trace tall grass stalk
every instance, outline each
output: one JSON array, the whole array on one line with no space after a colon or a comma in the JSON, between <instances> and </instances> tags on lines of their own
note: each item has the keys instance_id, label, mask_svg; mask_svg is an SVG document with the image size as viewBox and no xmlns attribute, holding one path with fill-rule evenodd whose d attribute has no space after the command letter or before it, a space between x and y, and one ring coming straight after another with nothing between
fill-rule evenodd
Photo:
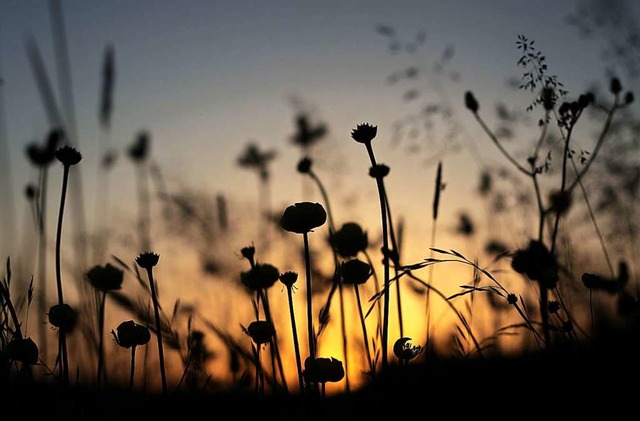
<instances>
[{"instance_id":1,"label":"tall grass stalk","mask_svg":"<svg viewBox=\"0 0 640 421\"><path fill-rule=\"evenodd\" d=\"M379 197L382 233L382 248L385 253L389 251L388 217L385 191L382 171L379 170L371 142L377 133L377 127L365 123L357 126L352 132L351 137L357 142L364 144L371 164L371 168L374 172ZM390 259L386 258L384 261L384 286L383 323L381 345L382 353L382 367L386 370L388 363L388 342L389 320L390 296Z\"/></svg>"},{"instance_id":2,"label":"tall grass stalk","mask_svg":"<svg viewBox=\"0 0 640 421\"><path fill-rule=\"evenodd\" d=\"M432 209L432 220L429 258L433 258L433 248L435 247L437 227L438 216L440 204L440 198L442 187L442 162L440 161L437 168L436 175L433 204ZM426 324L425 349L430 350L431 342L430 298L431 288L427 288L425 302L425 320ZM429 269L428 277L426 282L430 285L433 281L434 264Z\"/></svg>"},{"instance_id":3,"label":"tall grass stalk","mask_svg":"<svg viewBox=\"0 0 640 421\"><path fill-rule=\"evenodd\" d=\"M56 235L55 256L55 268L58 303L61 307L64 303L61 270L61 248L63 221L69 178L69 174L71 166L77 164L82 159L82 155L74 149L66 146L56 151L56 157L63 165L63 175L60 204L58 218ZM63 379L66 386L69 382L68 351L67 353L66 329L62 327L59 331L59 345L61 356L61 362L63 374Z\"/></svg>"},{"instance_id":4,"label":"tall grass stalk","mask_svg":"<svg viewBox=\"0 0 640 421\"><path fill-rule=\"evenodd\" d=\"M143 252L136 259L137 264L142 268L146 270L148 278L152 300L154 310L154 314L159 361L163 394L167 394L167 383L163 348L162 331L159 308L160 308L153 272L153 268L157 263L159 259L158 255L152 252Z\"/></svg>"},{"instance_id":5,"label":"tall grass stalk","mask_svg":"<svg viewBox=\"0 0 640 421\"><path fill-rule=\"evenodd\" d=\"M310 158L304 157L298 165L298 171L309 175L317 187L320 192L326 207L328 224L329 224L329 242L331 246L334 265L334 273L333 277L334 287L337 284L339 295L340 323L341 333L341 338L345 370L345 389L347 393L350 391L350 383L348 365L348 340L346 327L346 323L344 299L343 286L340 280L338 253L333 245L333 238L336 231L332 210L327 192L323 184L317 174L313 171ZM330 306L331 300L327 300L327 306ZM333 287L330 296L335 292Z\"/></svg>"}]
</instances>

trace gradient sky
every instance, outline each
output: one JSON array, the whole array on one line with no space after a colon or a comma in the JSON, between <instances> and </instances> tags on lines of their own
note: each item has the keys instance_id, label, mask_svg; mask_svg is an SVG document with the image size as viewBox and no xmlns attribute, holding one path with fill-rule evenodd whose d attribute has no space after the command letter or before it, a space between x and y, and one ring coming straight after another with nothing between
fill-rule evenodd
<instances>
[{"instance_id":1,"label":"gradient sky","mask_svg":"<svg viewBox=\"0 0 640 421\"><path fill-rule=\"evenodd\" d=\"M607 65L601 60L602 42L584 39L565 17L593 0L395 1L342 1L63 0L79 135L79 148L85 157L81 164L90 225L94 211L98 142L104 141L97 119L104 47L110 43L115 49L117 75L110 142L122 153L142 128L151 131L153 156L174 192L186 187L211 196L222 193L231 199L232 209L253 219L257 196L257 176L237 166L236 160L250 140L279 153L272 167L273 208L276 212L303 198L302 182L295 169L300 153L290 142L298 107L291 102L296 97L316 120L328 124L329 136L313 151L318 175L328 184L338 225L354 218L367 227L377 227L378 210L375 184L367 174L369 163L364 147L350 139L350 132L359 123L367 122L379 126L374 145L378 159L392 168L386 182L394 213L406 217L412 248L408 262L427 256L436 160L443 159L445 188L440 206L443 217L439 247L451 248L464 241L449 234L461 209L474 212L483 207L476 193L479 165L506 164L464 109L463 93L473 89L489 124L496 121L492 104L504 100L523 113L533 94L507 88L506 81L523 73L516 65L519 54L515 44L518 33L531 38L545 55L551 70L575 97L597 81L607 81ZM8 231L30 224L23 192L26 183L36 181L36 172L25 160L24 148L29 141L42 140L49 128L25 52L25 38L32 35L38 42L53 84L57 88L48 4L45 0L0 0L0 78L8 150L2 170L12 172L0 182L5 199L10 184L14 193L14 222L8 217L11 200L2 200L3 228L0 252L16 255L19 242ZM430 101L449 104L459 129L455 142L463 146L460 152L439 156L440 147L454 141L438 126L431 137L393 143L393 123ZM119 218L132 220L135 198L132 164L123 156L113 171L112 202ZM431 70L449 46L456 50L441 76L388 85L388 75L414 65ZM375 30L379 23L395 28L399 41L410 42L423 30L427 40L416 53L390 54L387 39ZM526 149L536 135L525 131L507 146L513 150ZM233 239L227 257L254 240L250 233ZM403 100L403 94L414 88L421 89L421 96L413 101ZM52 191L56 191L62 171L57 165L52 171ZM638 7L631 3L629 13L637 15ZM57 193L52 195L52 207L58 203ZM514 239L524 243L526 234Z\"/></svg>"},{"instance_id":2,"label":"gradient sky","mask_svg":"<svg viewBox=\"0 0 640 421\"><path fill-rule=\"evenodd\" d=\"M356 124L367 121L380 127L376 145L378 160L392 166L389 191L398 208L412 216L429 215L435 168L430 148L408 154L405 147L391 147L392 122L418 109L420 102L436 94L449 101L462 128L462 142L476 142L484 151L483 162L502 162L471 121L462 103L462 92L471 88L485 105L503 99L525 108L531 95L506 89L506 79L521 76L515 42L517 34L527 35L547 57L550 68L572 93L579 94L590 82L603 78L605 68L596 43L582 39L576 29L564 23L567 15L576 11L580 1L320 1L62 1L69 45L75 103L86 184L91 187L100 136L97 115L104 45L113 44L116 54L116 85L111 140L122 151L141 128L151 130L154 156L170 182L249 201L256 199L255 175L237 167L236 159L250 139L279 153L273 167L274 208L300 200L299 180L294 168L300 153L289 144L295 111L290 98L300 98L317 119L327 123L331 134L317 153L319 175L347 197L358 195L366 202L375 199L375 191L366 174L368 167L365 149L348 138ZM48 125L25 54L24 39L32 34L40 45L53 84L56 80L47 1L0 1L0 67L14 191L19 193L35 175L24 159L24 146L31 141L44 138ZM411 104L401 100L405 87L385 84L388 75L409 65L432 66L448 45L456 49L449 68L460 75L460 82L444 81L440 92L432 86L422 86L426 95ZM450 214L466 205L475 185L477 164L466 151L444 158ZM399 40L411 41L420 30L426 34L425 46L415 54L389 54L387 40L374 29L381 23L396 28ZM125 202L131 201L131 166L123 159L113 173ZM355 208L335 205L339 220L364 215ZM25 209L20 194L15 206L19 214Z\"/></svg>"}]
</instances>

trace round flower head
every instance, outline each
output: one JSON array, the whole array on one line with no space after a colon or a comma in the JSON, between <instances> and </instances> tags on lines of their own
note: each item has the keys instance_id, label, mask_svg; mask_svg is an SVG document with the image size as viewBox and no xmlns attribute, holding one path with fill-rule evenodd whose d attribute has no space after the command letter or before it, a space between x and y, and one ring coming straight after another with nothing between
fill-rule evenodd
<instances>
[{"instance_id":1,"label":"round flower head","mask_svg":"<svg viewBox=\"0 0 640 421\"><path fill-rule=\"evenodd\" d=\"M58 160L65 166L70 166L78 164L81 161L82 157L81 153L74 148L69 146L64 146L56 151L55 155Z\"/></svg>"},{"instance_id":2,"label":"round flower head","mask_svg":"<svg viewBox=\"0 0 640 421\"><path fill-rule=\"evenodd\" d=\"M304 158L300 160L297 166L297 171L302 174L311 173L312 161L309 157L304 157Z\"/></svg>"},{"instance_id":3,"label":"round flower head","mask_svg":"<svg viewBox=\"0 0 640 421\"><path fill-rule=\"evenodd\" d=\"M159 255L153 252L142 252L135 258L137 265L144 269L150 269L155 266L156 266L159 260Z\"/></svg>"},{"instance_id":4,"label":"round flower head","mask_svg":"<svg viewBox=\"0 0 640 421\"><path fill-rule=\"evenodd\" d=\"M49 321L53 326L65 331L66 332L70 332L75 327L77 319L77 314L73 308L67 304L60 304L54 305L49 309L48 316Z\"/></svg>"},{"instance_id":5,"label":"round flower head","mask_svg":"<svg viewBox=\"0 0 640 421\"><path fill-rule=\"evenodd\" d=\"M104 266L97 265L86 273L85 277L90 284L96 289L100 291L107 291L120 289L123 281L123 271L108 263Z\"/></svg>"},{"instance_id":6,"label":"round flower head","mask_svg":"<svg viewBox=\"0 0 640 421\"><path fill-rule=\"evenodd\" d=\"M475 97L471 91L467 91L466 93L465 91L465 105L471 112L476 113L477 113L479 109L479 105Z\"/></svg>"},{"instance_id":7,"label":"round flower head","mask_svg":"<svg viewBox=\"0 0 640 421\"><path fill-rule=\"evenodd\" d=\"M622 88L619 78L613 77L610 81L610 90L613 94L617 94L621 92Z\"/></svg>"},{"instance_id":8,"label":"round flower head","mask_svg":"<svg viewBox=\"0 0 640 421\"><path fill-rule=\"evenodd\" d=\"M7 346L7 350L8 358L14 361L19 361L25 364L37 364L39 352L38 348L31 338L14 338Z\"/></svg>"},{"instance_id":9,"label":"round flower head","mask_svg":"<svg viewBox=\"0 0 640 421\"><path fill-rule=\"evenodd\" d=\"M351 222L347 222L337 231L332 235L331 242L333 247L339 255L345 258L356 256L358 252L365 251L368 245L368 236L357 223Z\"/></svg>"},{"instance_id":10,"label":"round flower head","mask_svg":"<svg viewBox=\"0 0 640 421\"><path fill-rule=\"evenodd\" d=\"M341 273L344 284L351 284L356 285L365 283L369 278L372 274L372 271L370 265L357 259L353 259L346 262L342 263L341 268Z\"/></svg>"},{"instance_id":11,"label":"round flower head","mask_svg":"<svg viewBox=\"0 0 640 421\"><path fill-rule=\"evenodd\" d=\"M138 162L144 161L148 154L150 147L150 133L144 130L139 132L133 144L129 147L128 152L129 156L133 161Z\"/></svg>"},{"instance_id":12,"label":"round flower head","mask_svg":"<svg viewBox=\"0 0 640 421\"><path fill-rule=\"evenodd\" d=\"M55 153L59 143L63 140L64 134L61 129L54 129L49 132L45 145L41 146L36 143L32 143L27 146L26 152L29 159L34 166L44 167L52 163L55 158Z\"/></svg>"},{"instance_id":13,"label":"round flower head","mask_svg":"<svg viewBox=\"0 0 640 421\"><path fill-rule=\"evenodd\" d=\"M367 123L357 125L356 129L353 129L351 133L351 137L356 141L360 143L369 143L376 137L377 131L377 126L372 126Z\"/></svg>"},{"instance_id":14,"label":"round flower head","mask_svg":"<svg viewBox=\"0 0 640 421\"><path fill-rule=\"evenodd\" d=\"M333 382L337 382L343 379L345 374L342 362L332 357L330 358L319 358L307 357L305 361L305 368L303 372L303 376L307 382L320 383Z\"/></svg>"},{"instance_id":15,"label":"round flower head","mask_svg":"<svg viewBox=\"0 0 640 421\"><path fill-rule=\"evenodd\" d=\"M291 288L296 282L298 278L298 274L295 272L289 271L282 274L281 274L279 278L282 283L289 288Z\"/></svg>"},{"instance_id":16,"label":"round flower head","mask_svg":"<svg viewBox=\"0 0 640 421\"><path fill-rule=\"evenodd\" d=\"M532 280L538 281L543 287L552 288L556 285L558 278L558 268L554 257L547 249L544 244L538 241L531 240L526 248L517 250L513 257L511 266L517 273L525 274Z\"/></svg>"},{"instance_id":17,"label":"round flower head","mask_svg":"<svg viewBox=\"0 0 640 421\"><path fill-rule=\"evenodd\" d=\"M286 208L281 219L281 227L287 231L301 234L306 233L317 227L321 226L326 222L327 216L325 209L319 203L303 202L299 202Z\"/></svg>"},{"instance_id":18,"label":"round flower head","mask_svg":"<svg viewBox=\"0 0 640 421\"><path fill-rule=\"evenodd\" d=\"M257 290L269 288L279 279L279 272L277 268L269 264L262 264L258 263L249 270L249 271L241 273L241 283L251 290Z\"/></svg>"},{"instance_id":19,"label":"round flower head","mask_svg":"<svg viewBox=\"0 0 640 421\"><path fill-rule=\"evenodd\" d=\"M243 247L241 250L241 255L248 260L252 267L254 265L255 259L254 261L255 253L255 247L253 246L246 246L248 247Z\"/></svg>"},{"instance_id":20,"label":"round flower head","mask_svg":"<svg viewBox=\"0 0 640 421\"><path fill-rule=\"evenodd\" d=\"M25 195L28 200L33 200L36 198L38 191L37 187L32 184L28 184L25 188Z\"/></svg>"},{"instance_id":21,"label":"round flower head","mask_svg":"<svg viewBox=\"0 0 640 421\"><path fill-rule=\"evenodd\" d=\"M112 330L112 334L117 344L122 347L127 348L144 345L150 341L150 332L148 328L142 325L137 324L132 320L121 323L116 329L117 333Z\"/></svg>"},{"instance_id":22,"label":"round flower head","mask_svg":"<svg viewBox=\"0 0 640 421\"><path fill-rule=\"evenodd\" d=\"M633 92L627 92L625 95L625 104L630 104L634 102L634 96Z\"/></svg>"},{"instance_id":23,"label":"round flower head","mask_svg":"<svg viewBox=\"0 0 640 421\"><path fill-rule=\"evenodd\" d=\"M404 337L397 340L394 345L393 350L394 354L400 361L407 362L413 359L423 351L423 347L419 345L412 345L409 341L412 339L408 337Z\"/></svg>"},{"instance_id":24,"label":"round flower head","mask_svg":"<svg viewBox=\"0 0 640 421\"><path fill-rule=\"evenodd\" d=\"M572 203L572 199L571 192L567 190L563 192L557 191L552 192L549 197L551 205L551 210L555 213L562 214L566 214L570 207Z\"/></svg>"},{"instance_id":25,"label":"round flower head","mask_svg":"<svg viewBox=\"0 0 640 421\"><path fill-rule=\"evenodd\" d=\"M258 345L269 343L271 339L275 333L275 329L272 323L267 321L254 321L247 327L246 333L251 337L254 342Z\"/></svg>"}]
</instances>

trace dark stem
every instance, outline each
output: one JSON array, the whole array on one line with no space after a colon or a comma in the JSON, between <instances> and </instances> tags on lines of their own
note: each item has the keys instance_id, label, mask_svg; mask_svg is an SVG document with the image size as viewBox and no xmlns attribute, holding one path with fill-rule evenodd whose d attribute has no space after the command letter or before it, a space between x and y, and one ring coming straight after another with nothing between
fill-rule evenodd
<instances>
[{"instance_id":1,"label":"dark stem","mask_svg":"<svg viewBox=\"0 0 640 421\"><path fill-rule=\"evenodd\" d=\"M548 302L548 288L540 284L540 308L544 340L547 347L551 346L550 345L550 327L549 323Z\"/></svg>"},{"instance_id":2,"label":"dark stem","mask_svg":"<svg viewBox=\"0 0 640 421\"><path fill-rule=\"evenodd\" d=\"M298 337L297 332L295 315L292 291L292 287L287 287L289 309L292 328L292 332L293 338L297 369L300 392L302 395L304 392L304 382L302 372L301 356L300 353Z\"/></svg>"},{"instance_id":3,"label":"dark stem","mask_svg":"<svg viewBox=\"0 0 640 421\"><path fill-rule=\"evenodd\" d=\"M271 355L275 357L277 364L278 371L282 381L282 385L285 391L288 391L288 389L284 372L282 360L279 350L277 331L274 332L272 346L270 347ZM268 296L268 292L264 289L260 290L262 297L266 319L270 322L275 326L275 323L271 314ZM274 380L276 377L274 369Z\"/></svg>"},{"instance_id":4,"label":"dark stem","mask_svg":"<svg viewBox=\"0 0 640 421\"><path fill-rule=\"evenodd\" d=\"M500 151L518 170L526 175L531 175L531 173L514 159L508 151L506 151L500 142L477 113L473 113L476 119L485 132Z\"/></svg>"},{"instance_id":5,"label":"dark stem","mask_svg":"<svg viewBox=\"0 0 640 421\"><path fill-rule=\"evenodd\" d=\"M261 361L261 349L262 345L258 343L257 350L257 367L259 378L259 390L261 395L264 395L265 389L264 384L265 386L265 381L264 372Z\"/></svg>"},{"instance_id":6,"label":"dark stem","mask_svg":"<svg viewBox=\"0 0 640 421\"><path fill-rule=\"evenodd\" d=\"M63 171L62 189L57 227L55 253L55 268L58 303L60 305L64 304L63 295L61 273L61 245L62 229L64 212L70 167L64 164ZM59 334L62 363L63 377L65 385L68 385L69 381L68 362L66 338L66 333L64 328L61 328Z\"/></svg>"},{"instance_id":7,"label":"dark stem","mask_svg":"<svg viewBox=\"0 0 640 421\"><path fill-rule=\"evenodd\" d=\"M379 295L380 291L379 279L375 270L373 270L373 262L369 254L365 249L364 253L368 263L371 267L373 271L374 285L375 292L377 297ZM380 300L376 300L376 304L378 316L378 333L381 334L382 330L381 321L382 323L382 309L380 304Z\"/></svg>"},{"instance_id":8,"label":"dark stem","mask_svg":"<svg viewBox=\"0 0 640 421\"><path fill-rule=\"evenodd\" d=\"M612 120L616 110L618 109L618 96L616 96L615 101L613 107L609 111L605 123L596 143L596 145L590 155L590 157L583 166L581 171L578 174L572 183L567 189L569 191L573 190L588 170L598 154L603 144L612 122Z\"/></svg>"},{"instance_id":9,"label":"dark stem","mask_svg":"<svg viewBox=\"0 0 640 421\"><path fill-rule=\"evenodd\" d=\"M133 390L135 373L135 363L136 345L132 346L131 358L130 379L130 389Z\"/></svg>"},{"instance_id":10,"label":"dark stem","mask_svg":"<svg viewBox=\"0 0 640 421\"><path fill-rule=\"evenodd\" d=\"M348 343L346 329L346 324L344 308L344 300L342 286L340 280L338 255L335 248L332 245L332 251L334 263L334 274L332 287L327 305L330 306L331 301L331 297L335 291L337 285L339 292L341 323L342 342L345 368L345 382L347 394L350 390L350 386L348 370ZM319 178L314 172L310 171L309 174L312 179L316 184L322 196L325 203L328 218L329 230L329 237L333 245L333 235L335 234L336 230L328 195L324 186ZM330 309L327 306L327 311Z\"/></svg>"},{"instance_id":11,"label":"dark stem","mask_svg":"<svg viewBox=\"0 0 640 421\"><path fill-rule=\"evenodd\" d=\"M156 326L156 332L158 347L159 361L161 374L162 388L163 395L167 393L167 384L165 368L163 347L161 326L159 310L159 305L152 268L147 268L147 272L149 280L154 311L155 322Z\"/></svg>"},{"instance_id":12,"label":"dark stem","mask_svg":"<svg viewBox=\"0 0 640 421\"><path fill-rule=\"evenodd\" d=\"M390 240L392 249L398 261L394 261L394 274L397 279L398 271L398 266L400 266L400 250L395 234L394 225L387 193L384 184L382 186L386 205ZM402 312L401 290L400 286L400 282L396 282L396 289L397 295L396 295L398 318L400 337L404 337L404 332Z\"/></svg>"},{"instance_id":13,"label":"dark stem","mask_svg":"<svg viewBox=\"0 0 640 421\"><path fill-rule=\"evenodd\" d=\"M99 350L97 372L97 385L100 386L102 380L104 368L104 343L103 339L104 333L105 305L106 307L106 292L103 291L99 311Z\"/></svg>"},{"instance_id":14,"label":"dark stem","mask_svg":"<svg viewBox=\"0 0 640 421\"><path fill-rule=\"evenodd\" d=\"M338 283L339 298L340 304L341 325L342 337L342 343L344 359L345 373L345 389L348 394L350 391L350 386L348 370L349 365L348 360L348 344L346 330L346 324L345 311L343 291L343 287L341 283Z\"/></svg>"},{"instance_id":15,"label":"dark stem","mask_svg":"<svg viewBox=\"0 0 640 421\"><path fill-rule=\"evenodd\" d=\"M603 234L602 233L595 217L595 213L592 207L585 187L581 180L578 180L578 184L581 190L588 212L596 233L612 279L615 279L615 271L608 252ZM573 158L571 158L571 162L573 170L577 175L577 169Z\"/></svg>"},{"instance_id":16,"label":"dark stem","mask_svg":"<svg viewBox=\"0 0 640 421\"><path fill-rule=\"evenodd\" d=\"M60 305L64 304L61 275L61 246L62 228L68 181L70 167L65 165L63 174L62 189L59 211L57 226L55 253L55 267L58 303Z\"/></svg>"},{"instance_id":17,"label":"dark stem","mask_svg":"<svg viewBox=\"0 0 640 421\"><path fill-rule=\"evenodd\" d=\"M389 313L390 301L389 297L390 293L389 259L384 259L384 296L382 342L382 366L384 370L387 366L388 331L389 327ZM384 194L384 186L382 177L376 177L379 196L381 214L383 249L389 251L386 202ZM373 168L377 165L371 144L368 141L365 145Z\"/></svg>"},{"instance_id":18,"label":"dark stem","mask_svg":"<svg viewBox=\"0 0 640 421\"><path fill-rule=\"evenodd\" d=\"M1 283L0 285L0 293L4 293L4 298L5 304L8 309L14 324L14 330L15 328L14 336L19 339L22 339L23 337L21 330L19 319L16 311L11 300L9 290L5 288ZM8 287L10 283L8 280L7 287Z\"/></svg>"},{"instance_id":19,"label":"dark stem","mask_svg":"<svg viewBox=\"0 0 640 421\"><path fill-rule=\"evenodd\" d=\"M312 358L316 358L315 342L313 326L312 296L311 274L310 257L308 234L306 231L303 235L305 254L306 283L307 314L307 319L308 327L307 325L308 337L309 353Z\"/></svg>"},{"instance_id":20,"label":"dark stem","mask_svg":"<svg viewBox=\"0 0 640 421\"><path fill-rule=\"evenodd\" d=\"M46 219L47 209L48 167L42 167L41 172L39 191L40 201L39 199L38 222L39 245L38 252L38 274L39 282L38 299L39 303L38 305L40 317L45 318L47 311L47 299L46 264ZM45 323L39 323L40 350L44 360L46 360L48 347L48 337Z\"/></svg>"},{"instance_id":21,"label":"dark stem","mask_svg":"<svg viewBox=\"0 0 640 421\"><path fill-rule=\"evenodd\" d=\"M315 173L309 172L310 177L314 180L316 184L319 189L325 203L326 209L327 211L328 221L330 229L330 237L335 231L335 227L332 215L331 208L328 197L327 193L323 185Z\"/></svg>"},{"instance_id":22,"label":"dark stem","mask_svg":"<svg viewBox=\"0 0 640 421\"><path fill-rule=\"evenodd\" d=\"M356 297L361 324L363 336L363 343L368 363L370 368L371 373L372 377L375 373L374 367L369 347L368 337L367 332L365 320L362 308L361 301L359 293L359 286L356 284L354 284L354 289Z\"/></svg>"},{"instance_id":23,"label":"dark stem","mask_svg":"<svg viewBox=\"0 0 640 421\"><path fill-rule=\"evenodd\" d=\"M542 201L540 188L536 172L531 175L533 181L539 213L538 230L538 241L542 243L543 237L545 214L544 207Z\"/></svg>"},{"instance_id":24,"label":"dark stem","mask_svg":"<svg viewBox=\"0 0 640 421\"><path fill-rule=\"evenodd\" d=\"M431 323L430 300L430 296L431 288L427 288L425 302L426 328L425 347L428 351L431 344ZM434 218L432 224L430 244L431 243L430 249L429 258L432 258L434 253L431 248L435 247L435 243L437 230L437 219ZM433 281L433 277L434 265L430 265L427 282L430 286Z\"/></svg>"}]
</instances>

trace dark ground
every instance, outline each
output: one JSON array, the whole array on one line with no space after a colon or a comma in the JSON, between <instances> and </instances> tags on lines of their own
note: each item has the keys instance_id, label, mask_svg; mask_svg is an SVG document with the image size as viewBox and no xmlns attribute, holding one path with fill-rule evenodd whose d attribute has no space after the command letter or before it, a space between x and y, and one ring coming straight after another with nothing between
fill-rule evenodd
<instances>
[{"instance_id":1,"label":"dark ground","mask_svg":"<svg viewBox=\"0 0 640 421\"><path fill-rule=\"evenodd\" d=\"M393 365L385 372L379 374L373 382L356 392L328 397L324 400L306 398L294 395L272 395L262 398L251 392L224 391L216 393L171 393L167 395L131 393L124 389L104 389L70 388L66 390L50 384L2 386L0 420L98 420L147 419L184 421L194 419L306 420L311 419L341 420L388 419L457 419L467 416L486 418L558 419L565 416L613 419L637 419L640 412L640 337L635 335L623 340L611 337L600 340L598 346L572 347L510 358L500 357L457 359L430 358L427 363L414 363L405 367Z\"/></svg>"}]
</instances>

